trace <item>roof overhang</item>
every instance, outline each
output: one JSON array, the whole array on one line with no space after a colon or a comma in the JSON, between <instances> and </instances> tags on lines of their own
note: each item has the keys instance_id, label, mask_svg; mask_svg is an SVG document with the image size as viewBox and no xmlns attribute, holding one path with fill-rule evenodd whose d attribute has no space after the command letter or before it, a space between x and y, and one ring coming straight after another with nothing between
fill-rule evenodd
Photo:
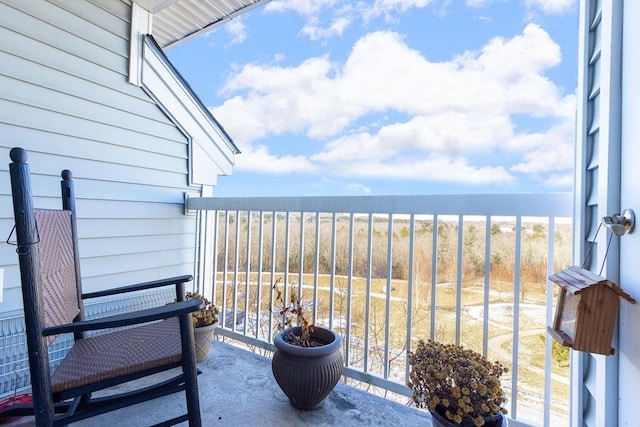
<instances>
[{"instance_id":1,"label":"roof overhang","mask_svg":"<svg viewBox=\"0 0 640 427\"><path fill-rule=\"evenodd\" d=\"M131 33L129 63L129 82L144 89L155 102L186 136L189 140L189 170L190 184L203 185L216 185L217 176L231 174L234 161L234 155L240 152L224 129L211 114L192 89L170 62L164 53L166 49L190 38L206 32L233 19L241 14L266 3L271 0L132 0Z\"/></svg>"},{"instance_id":2,"label":"roof overhang","mask_svg":"<svg viewBox=\"0 0 640 427\"><path fill-rule=\"evenodd\" d=\"M132 0L153 15L152 33L155 40L162 49L167 49L181 42L211 30L240 15L266 3L271 0Z\"/></svg>"}]
</instances>

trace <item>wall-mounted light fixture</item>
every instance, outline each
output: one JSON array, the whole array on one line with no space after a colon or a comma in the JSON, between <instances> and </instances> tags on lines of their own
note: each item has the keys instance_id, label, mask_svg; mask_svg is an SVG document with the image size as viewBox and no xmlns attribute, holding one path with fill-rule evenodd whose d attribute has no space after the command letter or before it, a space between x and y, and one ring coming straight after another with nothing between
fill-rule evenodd
<instances>
[{"instance_id":1,"label":"wall-mounted light fixture","mask_svg":"<svg viewBox=\"0 0 640 427\"><path fill-rule=\"evenodd\" d=\"M615 234L619 236L623 236L624 234L628 234L633 232L635 224L635 215L632 209L626 209L620 214L615 214L610 216L606 216L602 218L602 223L608 228Z\"/></svg>"}]
</instances>

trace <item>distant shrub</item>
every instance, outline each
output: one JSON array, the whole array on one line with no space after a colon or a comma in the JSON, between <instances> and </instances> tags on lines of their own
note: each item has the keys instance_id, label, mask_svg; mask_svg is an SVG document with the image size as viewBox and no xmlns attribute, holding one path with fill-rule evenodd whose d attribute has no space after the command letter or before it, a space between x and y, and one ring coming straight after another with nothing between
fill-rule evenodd
<instances>
[{"instance_id":1,"label":"distant shrub","mask_svg":"<svg viewBox=\"0 0 640 427\"><path fill-rule=\"evenodd\" d=\"M568 366L570 357L570 352L569 347L566 347L554 339L552 339L552 348L551 350L552 360L556 362L560 366ZM539 339L544 343L546 338L545 334L540 334Z\"/></svg>"}]
</instances>

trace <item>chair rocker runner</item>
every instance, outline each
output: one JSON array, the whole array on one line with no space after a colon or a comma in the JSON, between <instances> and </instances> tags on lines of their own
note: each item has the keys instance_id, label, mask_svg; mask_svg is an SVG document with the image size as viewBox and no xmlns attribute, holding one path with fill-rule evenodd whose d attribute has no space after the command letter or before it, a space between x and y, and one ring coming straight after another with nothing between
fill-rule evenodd
<instances>
[{"instance_id":1,"label":"chair rocker runner","mask_svg":"<svg viewBox=\"0 0 640 427\"><path fill-rule=\"evenodd\" d=\"M70 171L62 171L62 210L34 209L26 151L15 147L11 152L10 172L15 216L15 233L22 285L26 333L34 405L14 405L4 410L0 416L34 414L37 427L63 425L176 392L185 392L187 413L158 424L171 425L186 421L193 427L201 425L191 313L200 307L202 300L184 300L185 283L192 280L190 274L92 293L82 293L77 240L74 189ZM159 307L92 320L84 320L83 300L155 288L162 286L175 286L177 302ZM176 377L143 389L108 397L92 398L94 392L171 369L180 370ZM73 332L75 343L56 370L51 375L47 350L56 335ZM118 328L115 332L101 333L109 328ZM102 331L91 335L87 331Z\"/></svg>"}]
</instances>

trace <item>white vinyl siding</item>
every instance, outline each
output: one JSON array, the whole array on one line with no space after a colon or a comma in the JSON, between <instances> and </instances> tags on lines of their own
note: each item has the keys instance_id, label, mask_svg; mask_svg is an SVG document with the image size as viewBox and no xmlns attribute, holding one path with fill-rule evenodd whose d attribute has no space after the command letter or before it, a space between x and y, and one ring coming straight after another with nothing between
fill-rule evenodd
<instances>
[{"instance_id":1,"label":"white vinyl siding","mask_svg":"<svg viewBox=\"0 0 640 427\"><path fill-rule=\"evenodd\" d=\"M60 170L70 168L75 178L83 284L86 292L175 274L194 273L195 216L183 214L184 192L199 193L200 188L189 186L189 140L143 89L128 83L128 65L131 6L125 2L109 0L97 1L0 1L0 230L4 241L14 226L8 169L10 147L20 146L28 150L36 205L40 207L60 207ZM5 268L4 301L0 306L0 314L19 310L21 306L19 272L14 247L3 243L0 247L0 265Z\"/></svg>"}]
</instances>

